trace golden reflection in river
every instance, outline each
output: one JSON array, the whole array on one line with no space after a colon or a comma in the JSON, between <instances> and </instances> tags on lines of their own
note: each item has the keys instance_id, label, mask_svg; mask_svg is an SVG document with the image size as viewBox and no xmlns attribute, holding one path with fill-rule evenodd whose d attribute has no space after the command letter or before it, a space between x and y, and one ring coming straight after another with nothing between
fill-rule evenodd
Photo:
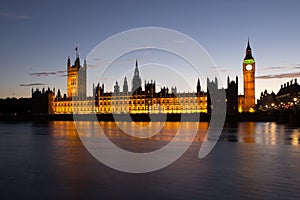
<instances>
[{"instance_id":1,"label":"golden reflection in river","mask_svg":"<svg viewBox=\"0 0 300 200\"><path fill-rule=\"evenodd\" d=\"M78 127L84 127L85 132L80 134L84 134L89 137L100 137L100 134L95 131L97 127L101 127L106 136L111 139L120 139L132 141L160 141L169 142L173 140L178 132L179 131L180 137L176 137L176 141L181 142L187 142L193 140L196 142L204 142L209 124L208 122L164 122L162 127L162 122L135 122L134 126L132 122L118 122L122 124L123 130L119 128L117 123L113 122L92 122L82 121L80 122L76 122ZM284 125L279 125L272 122L263 123L253 122L243 122L225 129L231 138L233 136L229 134L233 134L239 142L265 144L284 144L299 145L300 132L299 129L292 129ZM49 123L50 127L53 136L57 136L70 138L74 141L78 140L77 130L74 121L54 121ZM148 136L144 138L135 137L130 134L130 131L138 127L147 128L150 124L156 130L157 128L164 127L156 133L151 133L151 129L143 136ZM198 130L195 137L191 133L196 130Z\"/></svg>"},{"instance_id":2,"label":"golden reflection in river","mask_svg":"<svg viewBox=\"0 0 300 200\"><path fill-rule=\"evenodd\" d=\"M154 135L151 132L151 130L148 131L149 137L142 138L136 137L131 136L130 132L134 128L141 127L146 128L150 123L153 128L161 127L161 122L133 122L135 123L134 127L132 122L120 122L124 130L121 130L115 122L91 122L83 121L77 122L75 127L75 123L71 121L54 121L50 123L50 127L53 127L52 135L57 136L66 136L72 138L78 138L76 126L77 127L84 131L79 134L91 137L98 137L101 135L95 131L98 125L102 129L106 136L112 139L120 138L132 140L132 141L139 140L167 141L168 142L174 139L177 133L181 136L176 138L176 141L181 141L185 142L193 140L198 142L202 142L204 140L209 124L208 122L164 122L161 130ZM197 130L199 130L194 138L192 133Z\"/></svg>"},{"instance_id":3,"label":"golden reflection in river","mask_svg":"<svg viewBox=\"0 0 300 200\"><path fill-rule=\"evenodd\" d=\"M50 127L52 127L53 131L51 132L55 135L53 136L62 136L77 137L77 131L75 125L76 124L72 121L51 121L53 122L49 122Z\"/></svg>"},{"instance_id":4,"label":"golden reflection in river","mask_svg":"<svg viewBox=\"0 0 300 200\"><path fill-rule=\"evenodd\" d=\"M299 145L300 134L299 129L294 129L291 134L290 137L290 144L295 145Z\"/></svg>"},{"instance_id":5,"label":"golden reflection in river","mask_svg":"<svg viewBox=\"0 0 300 200\"><path fill-rule=\"evenodd\" d=\"M242 133L242 138L245 143L255 143L254 131L255 127L255 122L246 122L248 123L243 123L239 124L239 134Z\"/></svg>"},{"instance_id":6,"label":"golden reflection in river","mask_svg":"<svg viewBox=\"0 0 300 200\"><path fill-rule=\"evenodd\" d=\"M278 140L277 132L276 127L277 127L275 123L269 122L265 122L267 123L260 124L262 125L257 132L256 137L258 141L262 140L262 141L258 143L272 144L277 144Z\"/></svg>"}]
</instances>

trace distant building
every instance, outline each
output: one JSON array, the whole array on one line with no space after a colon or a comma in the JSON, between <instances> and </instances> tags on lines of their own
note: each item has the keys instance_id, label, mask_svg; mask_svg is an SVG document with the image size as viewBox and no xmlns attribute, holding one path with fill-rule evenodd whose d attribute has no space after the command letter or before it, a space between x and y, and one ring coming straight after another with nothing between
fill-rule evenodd
<instances>
[{"instance_id":1,"label":"distant building","mask_svg":"<svg viewBox=\"0 0 300 200\"><path fill-rule=\"evenodd\" d=\"M264 92L261 92L260 99L257 100L257 108L261 110L266 110L270 109L275 108L275 98L276 96L274 92L273 91L269 94L266 89Z\"/></svg>"},{"instance_id":2,"label":"distant building","mask_svg":"<svg viewBox=\"0 0 300 200\"><path fill-rule=\"evenodd\" d=\"M294 79L294 83L292 79L290 82L288 82L283 84L278 92L275 97L275 104L278 106L288 108L291 106L294 106L295 104L299 106L300 92L300 86L297 81L297 79Z\"/></svg>"},{"instance_id":3,"label":"distant building","mask_svg":"<svg viewBox=\"0 0 300 200\"><path fill-rule=\"evenodd\" d=\"M294 79L289 82L282 84L280 89L277 94L273 92L269 94L266 89L265 91L261 93L260 99L256 100L258 101L258 105L257 105L260 110L279 109L288 109L292 107L298 107L300 106L299 102L300 98L300 86L297 81L297 79Z\"/></svg>"}]
</instances>

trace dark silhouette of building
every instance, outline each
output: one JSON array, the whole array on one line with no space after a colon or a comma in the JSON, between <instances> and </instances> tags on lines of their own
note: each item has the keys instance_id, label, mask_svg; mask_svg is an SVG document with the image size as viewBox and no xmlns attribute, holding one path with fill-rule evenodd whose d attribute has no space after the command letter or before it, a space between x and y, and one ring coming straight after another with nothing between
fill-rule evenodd
<instances>
[{"instance_id":1,"label":"dark silhouette of building","mask_svg":"<svg viewBox=\"0 0 300 200\"><path fill-rule=\"evenodd\" d=\"M214 81L207 78L207 111L209 114L214 113L220 113L225 114L226 108L226 106L224 105L226 101L226 94L224 89L223 88L219 89L218 86L218 80L215 76L215 80Z\"/></svg>"},{"instance_id":2,"label":"dark silhouette of building","mask_svg":"<svg viewBox=\"0 0 300 200\"><path fill-rule=\"evenodd\" d=\"M200 79L198 77L197 85L197 89L196 87L197 93L197 94L201 92L201 90Z\"/></svg>"},{"instance_id":3,"label":"dark silhouette of building","mask_svg":"<svg viewBox=\"0 0 300 200\"><path fill-rule=\"evenodd\" d=\"M55 96L55 90L51 91L49 87L46 91L44 87L41 92L38 88L34 91L32 88L32 114L36 115L43 114L50 114L54 113L53 106L53 104Z\"/></svg>"},{"instance_id":4,"label":"dark silhouette of building","mask_svg":"<svg viewBox=\"0 0 300 200\"><path fill-rule=\"evenodd\" d=\"M210 113L212 112L212 109L214 109L214 104L213 106L212 99L214 99L216 96L217 91L218 93L218 81L216 77L214 82L212 79L211 81L208 77L207 80L207 112Z\"/></svg>"},{"instance_id":5,"label":"dark silhouette of building","mask_svg":"<svg viewBox=\"0 0 300 200\"><path fill-rule=\"evenodd\" d=\"M260 110L265 111L263 110L274 109L275 107L275 98L276 96L274 92L273 91L269 94L266 89L264 92L261 92L260 99L257 100L257 108Z\"/></svg>"},{"instance_id":6,"label":"dark silhouette of building","mask_svg":"<svg viewBox=\"0 0 300 200\"><path fill-rule=\"evenodd\" d=\"M32 100L31 98L18 98L20 99L14 98L7 98L5 99L0 99L0 115L20 115L31 114L31 110Z\"/></svg>"},{"instance_id":7,"label":"dark silhouette of building","mask_svg":"<svg viewBox=\"0 0 300 200\"><path fill-rule=\"evenodd\" d=\"M297 81L297 79L294 79L294 81L292 80L289 82L283 84L278 92L275 97L275 104L281 107L287 107L287 108L296 104L299 106L300 92L300 86Z\"/></svg>"},{"instance_id":8,"label":"dark silhouette of building","mask_svg":"<svg viewBox=\"0 0 300 200\"><path fill-rule=\"evenodd\" d=\"M228 75L227 82L227 89L225 90L226 92L226 97L227 113L230 114L237 114L238 112L238 78L236 75L236 79L234 83L233 79L231 82L229 77Z\"/></svg>"},{"instance_id":9,"label":"dark silhouette of building","mask_svg":"<svg viewBox=\"0 0 300 200\"><path fill-rule=\"evenodd\" d=\"M257 107L261 110L263 111L273 109L286 109L295 108L300 106L299 102L300 96L300 86L297 81L297 79L294 79L289 82L282 84L280 89L276 95L273 91L270 93L268 93L267 90L261 93L260 97L261 98L257 100Z\"/></svg>"}]
</instances>

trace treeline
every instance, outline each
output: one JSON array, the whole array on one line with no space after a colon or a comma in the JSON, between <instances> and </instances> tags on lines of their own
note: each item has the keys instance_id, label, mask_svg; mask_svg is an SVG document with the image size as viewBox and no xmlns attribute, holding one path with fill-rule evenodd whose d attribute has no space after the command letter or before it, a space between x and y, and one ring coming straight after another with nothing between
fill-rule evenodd
<instances>
[{"instance_id":1,"label":"treeline","mask_svg":"<svg viewBox=\"0 0 300 200\"><path fill-rule=\"evenodd\" d=\"M26 114L30 114L31 112L31 105L32 99L30 98L18 98L20 99L14 98L8 98L4 99L0 99L0 114L3 115L15 115Z\"/></svg>"}]
</instances>

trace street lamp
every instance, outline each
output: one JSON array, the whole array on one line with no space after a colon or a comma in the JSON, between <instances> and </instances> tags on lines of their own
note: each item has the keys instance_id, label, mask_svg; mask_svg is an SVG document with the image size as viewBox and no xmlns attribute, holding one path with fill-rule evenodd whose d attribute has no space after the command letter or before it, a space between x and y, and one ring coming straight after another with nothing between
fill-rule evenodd
<instances>
[{"instance_id":1,"label":"street lamp","mask_svg":"<svg viewBox=\"0 0 300 200\"><path fill-rule=\"evenodd\" d=\"M296 102L297 100L296 96L295 98L294 96L293 101Z\"/></svg>"}]
</instances>

